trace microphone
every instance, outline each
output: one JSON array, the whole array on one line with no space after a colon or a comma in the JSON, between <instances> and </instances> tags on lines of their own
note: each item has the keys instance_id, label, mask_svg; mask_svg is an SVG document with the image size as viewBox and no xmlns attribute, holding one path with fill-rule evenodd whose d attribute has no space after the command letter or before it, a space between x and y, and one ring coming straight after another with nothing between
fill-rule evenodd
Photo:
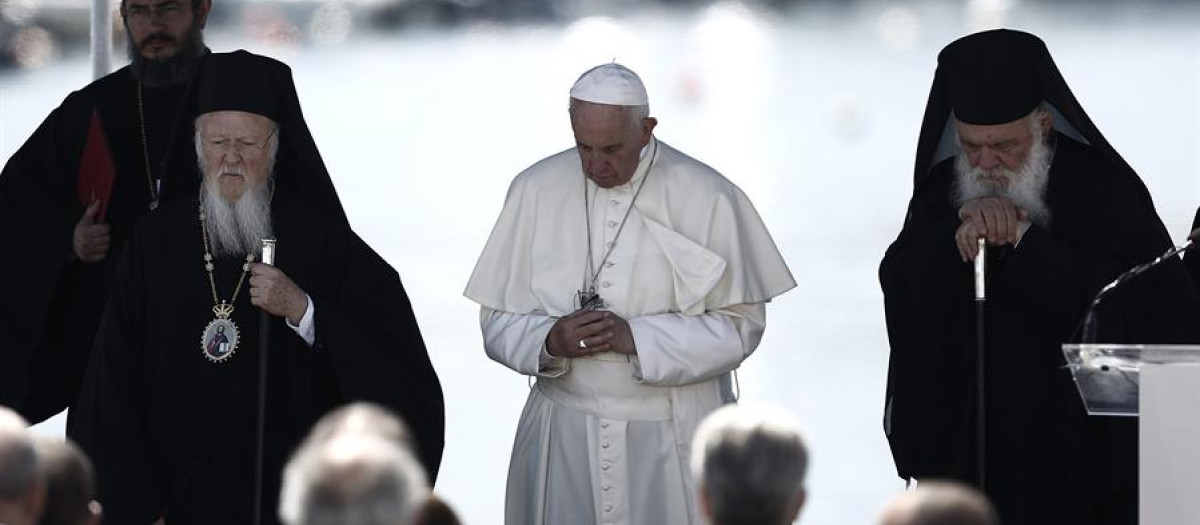
<instances>
[{"instance_id":1,"label":"microphone","mask_svg":"<svg viewBox=\"0 0 1200 525\"><path fill-rule=\"evenodd\" d=\"M1128 281L1187 250L1193 248L1200 240L1200 228L1195 228L1188 236L1184 244L1167 250L1164 254L1150 261L1136 266L1123 273L1100 290L1096 295L1086 311L1082 322L1083 336L1082 343L1088 343L1093 341L1095 336L1094 316L1095 310L1102 300L1113 291ZM1076 333L1080 332L1077 327Z\"/></svg>"}]
</instances>

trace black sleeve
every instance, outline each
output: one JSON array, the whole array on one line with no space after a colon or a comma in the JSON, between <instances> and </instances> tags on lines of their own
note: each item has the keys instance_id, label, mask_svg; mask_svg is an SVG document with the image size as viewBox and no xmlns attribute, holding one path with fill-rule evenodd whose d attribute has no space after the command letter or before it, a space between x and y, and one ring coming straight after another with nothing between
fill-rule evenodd
<instances>
[{"instance_id":1,"label":"black sleeve","mask_svg":"<svg viewBox=\"0 0 1200 525\"><path fill-rule=\"evenodd\" d=\"M113 284L77 403L71 412L71 437L80 443L94 463L101 502L104 508L106 521L113 523L150 523L163 515L166 507L165 478L154 461L148 441L147 394L143 351L145 288L142 255L136 233L128 241L115 271Z\"/></svg>"},{"instance_id":2,"label":"black sleeve","mask_svg":"<svg viewBox=\"0 0 1200 525\"><path fill-rule=\"evenodd\" d=\"M1122 265L1114 256L1095 249L1071 246L1037 225L1031 225L1017 247L1010 251L1005 263L1005 271L995 273L997 286L1012 290L1022 298L1024 302L1058 319L1059 323L1072 323L1079 315L1092 295L1119 273Z\"/></svg>"},{"instance_id":3,"label":"black sleeve","mask_svg":"<svg viewBox=\"0 0 1200 525\"><path fill-rule=\"evenodd\" d=\"M65 323L51 310L71 311L74 302L83 299L80 292L64 293L60 280L73 269L67 263L73 227L83 209L75 203L72 188L86 120L79 116L72 97L53 111L5 165L0 175L0 236L6 246L17 247L10 256L0 257L0 332L5 334L5 343L0 345L0 404L12 406L32 422L40 422L65 408L77 384L60 385L59 370L42 364L62 361L64 351L71 350L72 354L86 355L86 349L61 349L52 346L63 343L50 337L64 333ZM32 397L30 393L35 386L43 390ZM46 370L48 375L33 375L40 370Z\"/></svg>"},{"instance_id":4,"label":"black sleeve","mask_svg":"<svg viewBox=\"0 0 1200 525\"><path fill-rule=\"evenodd\" d=\"M967 388L964 381L971 376L972 364L961 350L971 341L967 328L973 321L970 303L972 292L972 265L961 260L953 237L960 221L950 203L949 190L953 174L951 162L942 162L925 180L910 203L902 231L887 251L880 266L879 275L883 295L890 354L884 405L884 427L898 474L903 479L960 476L961 466L954 463L959 429L969 427L967 400L957 393Z\"/></svg>"},{"instance_id":5,"label":"black sleeve","mask_svg":"<svg viewBox=\"0 0 1200 525\"><path fill-rule=\"evenodd\" d=\"M879 275L883 293L890 352L884 408L884 426L898 474L902 479L960 477L962 466L955 463L960 429L969 427L967 399L958 394L967 388L973 363L962 349L967 347L971 334L966 331L973 319L970 307L972 265L962 262L953 239L959 221L952 213L942 213L917 222L911 221L901 236L888 250L881 264Z\"/></svg>"},{"instance_id":6,"label":"black sleeve","mask_svg":"<svg viewBox=\"0 0 1200 525\"><path fill-rule=\"evenodd\" d=\"M444 444L444 406L441 385L431 363L413 311L398 274L357 236L351 233L346 248L346 262L339 285L327 297L314 296L316 349L329 354L336 382L345 401L370 401L382 404L398 413L415 435L420 459L432 482L436 480Z\"/></svg>"},{"instance_id":7,"label":"black sleeve","mask_svg":"<svg viewBox=\"0 0 1200 525\"><path fill-rule=\"evenodd\" d=\"M1050 230L1033 225L1004 262L1003 270L994 274L998 287L1012 291L1024 303L1053 319L1061 326L1077 326L1096 294L1125 271L1160 256L1172 245L1151 203L1133 197L1135 191L1116 177L1101 177L1082 196L1091 206L1076 208L1088 210L1080 219ZM1200 297L1188 286L1186 273L1178 260L1168 260L1161 265L1123 284L1106 297L1096 310L1097 342L1116 343L1185 343L1194 341L1200 332L1194 319L1200 314Z\"/></svg>"}]
</instances>

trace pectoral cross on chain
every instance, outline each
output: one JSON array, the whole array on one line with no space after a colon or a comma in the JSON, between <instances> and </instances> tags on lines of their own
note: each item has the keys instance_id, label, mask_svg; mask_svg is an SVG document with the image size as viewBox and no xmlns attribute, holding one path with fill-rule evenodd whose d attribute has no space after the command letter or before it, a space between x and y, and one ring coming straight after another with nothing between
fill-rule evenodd
<instances>
[{"instance_id":1,"label":"pectoral cross on chain","mask_svg":"<svg viewBox=\"0 0 1200 525\"><path fill-rule=\"evenodd\" d=\"M577 291L576 298L576 303L577 309L591 311L600 310L605 309L607 305L597 292L592 287L587 290L583 290Z\"/></svg>"}]
</instances>

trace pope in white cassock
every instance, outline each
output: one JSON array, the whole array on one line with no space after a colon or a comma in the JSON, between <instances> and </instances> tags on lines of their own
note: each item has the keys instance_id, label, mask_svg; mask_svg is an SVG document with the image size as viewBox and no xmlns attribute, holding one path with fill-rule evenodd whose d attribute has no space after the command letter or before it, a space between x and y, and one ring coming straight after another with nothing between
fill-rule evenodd
<instances>
[{"instance_id":1,"label":"pope in white cassock","mask_svg":"<svg viewBox=\"0 0 1200 525\"><path fill-rule=\"evenodd\" d=\"M703 416L734 399L729 373L757 348L765 327L765 303L796 284L755 209L741 190L717 172L654 138L645 87L634 72L613 62L593 68L581 76L570 91L570 115L576 146L532 165L513 180L502 211L464 294L479 304L485 350L491 358L520 373L537 377L518 425L508 476L505 523L511 525L617 524L622 525L699 524L689 464L691 437Z\"/></svg>"}]
</instances>

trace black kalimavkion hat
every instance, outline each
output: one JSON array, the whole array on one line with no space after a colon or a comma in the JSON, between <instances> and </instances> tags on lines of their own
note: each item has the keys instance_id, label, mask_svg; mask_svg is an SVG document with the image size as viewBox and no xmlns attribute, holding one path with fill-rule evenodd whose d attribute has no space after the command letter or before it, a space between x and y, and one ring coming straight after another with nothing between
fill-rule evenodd
<instances>
[{"instance_id":1,"label":"black kalimavkion hat","mask_svg":"<svg viewBox=\"0 0 1200 525\"><path fill-rule=\"evenodd\" d=\"M1028 115L1044 101L1053 112L1054 128L1068 137L1093 148L1129 175L1137 177L1096 127L1073 94L1059 71L1042 39L1024 31L998 29L968 35L949 44L938 54L938 65L930 92L920 134L914 170L914 187L919 187L924 178L936 164L957 153L958 147L954 139L953 118L969 124L988 125L1012 122Z\"/></svg>"},{"instance_id":2,"label":"black kalimavkion hat","mask_svg":"<svg viewBox=\"0 0 1200 525\"><path fill-rule=\"evenodd\" d=\"M214 53L207 56L202 66L197 87L197 115L218 111L242 111L261 115L271 119L279 126L279 146L275 163L276 191L282 191L306 200L348 223L335 188L302 113L290 67L274 59L239 50L228 53Z\"/></svg>"}]
</instances>

